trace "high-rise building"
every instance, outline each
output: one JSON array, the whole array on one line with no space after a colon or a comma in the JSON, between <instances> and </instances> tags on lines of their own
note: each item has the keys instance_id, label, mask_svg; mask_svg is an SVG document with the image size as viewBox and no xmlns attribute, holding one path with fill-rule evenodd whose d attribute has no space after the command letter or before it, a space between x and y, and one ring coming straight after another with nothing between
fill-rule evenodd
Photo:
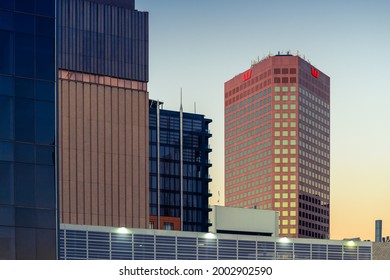
<instances>
[{"instance_id":1,"label":"high-rise building","mask_svg":"<svg viewBox=\"0 0 390 280\"><path fill-rule=\"evenodd\" d=\"M149 119L149 140L150 186L150 228L172 230L207 232L209 226L208 215L210 210L208 200L211 195L209 191L209 184L211 180L209 176L209 169L211 165L209 158L210 149L209 142L211 135L209 128L211 121L203 115L177 111L166 110L162 108L162 102L150 100Z\"/></svg>"},{"instance_id":2,"label":"high-rise building","mask_svg":"<svg viewBox=\"0 0 390 280\"><path fill-rule=\"evenodd\" d=\"M252 65L250 69L225 82L225 205L237 207L273 209L279 212L279 236L296 237L329 239L330 168L330 78L325 74L300 57L287 54L283 55L279 54L267 58Z\"/></svg>"},{"instance_id":3,"label":"high-rise building","mask_svg":"<svg viewBox=\"0 0 390 280\"><path fill-rule=\"evenodd\" d=\"M57 259L57 205L56 196L57 192L55 154L55 101L56 97L55 38L55 0L22 1L6 0L0 2L0 259Z\"/></svg>"},{"instance_id":4,"label":"high-rise building","mask_svg":"<svg viewBox=\"0 0 390 280\"><path fill-rule=\"evenodd\" d=\"M59 88L59 138L60 172L60 222L75 224L145 228L149 226L149 145L149 112L147 87L148 77L148 13L135 10L134 0L59 0L58 10L59 34L58 46Z\"/></svg>"}]
</instances>

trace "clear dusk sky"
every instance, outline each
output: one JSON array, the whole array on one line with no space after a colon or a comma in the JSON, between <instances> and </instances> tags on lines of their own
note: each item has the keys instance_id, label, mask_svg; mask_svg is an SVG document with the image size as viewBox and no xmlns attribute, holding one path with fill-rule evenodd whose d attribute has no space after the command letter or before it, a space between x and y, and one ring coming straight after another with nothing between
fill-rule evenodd
<instances>
[{"instance_id":1,"label":"clear dusk sky","mask_svg":"<svg viewBox=\"0 0 390 280\"><path fill-rule=\"evenodd\" d=\"M376 219L383 219L383 236L390 235L390 0L359 1L347 0L342 1L290 0L196 0L136 0L136 9L149 12L150 35L150 79L149 86L150 98L163 100L165 109L179 110L181 87L183 91L183 104L185 112L193 112L196 101L196 112L212 119L211 159L213 166L210 173L212 177L213 204L224 204L224 82L249 68L252 60L282 51L290 51L294 54L298 52L331 78L331 239L340 239L353 237L374 240L374 224Z\"/></svg>"}]
</instances>

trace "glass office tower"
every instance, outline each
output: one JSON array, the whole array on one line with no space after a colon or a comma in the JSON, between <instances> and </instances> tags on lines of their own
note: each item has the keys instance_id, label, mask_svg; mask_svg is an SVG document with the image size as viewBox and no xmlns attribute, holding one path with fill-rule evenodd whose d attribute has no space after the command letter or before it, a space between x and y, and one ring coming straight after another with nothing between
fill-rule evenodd
<instances>
[{"instance_id":1,"label":"glass office tower","mask_svg":"<svg viewBox=\"0 0 390 280\"><path fill-rule=\"evenodd\" d=\"M0 259L57 259L56 230L57 226L56 211L55 148L55 79L56 75L55 56L55 0L37 0L33 1L21 0L0 0L0 7Z\"/></svg>"},{"instance_id":2,"label":"glass office tower","mask_svg":"<svg viewBox=\"0 0 390 280\"><path fill-rule=\"evenodd\" d=\"M209 225L208 219L209 207L208 200L211 195L209 191L210 180L208 171L211 166L209 159L210 148L209 143L210 134L209 127L211 120L202 115L162 109L162 103L157 101L149 100L149 131L150 197L150 228L172 230L207 232Z\"/></svg>"}]
</instances>

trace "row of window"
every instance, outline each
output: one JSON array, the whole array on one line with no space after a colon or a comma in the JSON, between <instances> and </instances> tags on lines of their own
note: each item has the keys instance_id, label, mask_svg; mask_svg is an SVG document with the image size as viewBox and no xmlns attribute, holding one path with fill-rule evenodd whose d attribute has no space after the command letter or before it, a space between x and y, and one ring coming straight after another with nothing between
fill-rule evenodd
<instances>
[{"instance_id":1,"label":"row of window","mask_svg":"<svg viewBox=\"0 0 390 280\"><path fill-rule=\"evenodd\" d=\"M296 233L296 229L294 228L290 228L290 229L282 227L280 227L279 230L279 234L281 234L285 235L290 234L295 235Z\"/></svg>"},{"instance_id":2,"label":"row of window","mask_svg":"<svg viewBox=\"0 0 390 280\"><path fill-rule=\"evenodd\" d=\"M325 152L329 153L330 152L330 148L329 143L324 143L323 141L319 141L311 137L309 137L305 136L300 139L300 146L310 149L310 148L307 147L315 147L320 149Z\"/></svg>"},{"instance_id":3,"label":"row of window","mask_svg":"<svg viewBox=\"0 0 390 280\"><path fill-rule=\"evenodd\" d=\"M304 211L299 211L299 217L301 217L303 222L304 219L307 219L311 224L312 222L312 229L320 229L317 227L321 226L325 226L318 223L320 223L324 224L329 225L329 219L327 218L322 217L316 214L312 213L308 213ZM325 216L329 217L329 214ZM315 223L316 221L317 223Z\"/></svg>"},{"instance_id":4,"label":"row of window","mask_svg":"<svg viewBox=\"0 0 390 280\"><path fill-rule=\"evenodd\" d=\"M45 101L54 102L55 98L55 87L54 82L52 82L37 80L21 78L15 78L11 76L0 76L0 95L13 97L33 99L38 100Z\"/></svg>"},{"instance_id":5,"label":"row of window","mask_svg":"<svg viewBox=\"0 0 390 280\"><path fill-rule=\"evenodd\" d=\"M292 86L288 87L289 86L285 86L279 87L281 86L275 86L274 88L274 92L280 92L280 91L284 92L288 92L288 91L292 92L296 92L296 86Z\"/></svg>"},{"instance_id":6,"label":"row of window","mask_svg":"<svg viewBox=\"0 0 390 280\"><path fill-rule=\"evenodd\" d=\"M252 204L256 204L260 202L267 201L271 199L271 195L264 195L266 196L262 196L254 198L252 197L254 196L247 196L250 198L247 200L243 201L243 206L246 206ZM242 194L240 194L238 195L232 196L226 199L226 202L231 203L229 202L234 202L238 200L241 200L247 198L246 193Z\"/></svg>"},{"instance_id":7,"label":"row of window","mask_svg":"<svg viewBox=\"0 0 390 280\"><path fill-rule=\"evenodd\" d=\"M321 147L310 145L302 141L299 142L300 150L303 152L308 152L316 155L323 158L329 158L330 156L330 152L328 151L323 151L325 150Z\"/></svg>"},{"instance_id":8,"label":"row of window","mask_svg":"<svg viewBox=\"0 0 390 280\"><path fill-rule=\"evenodd\" d=\"M256 168L256 172L249 173L252 169L251 170L249 165L247 170L247 168L243 168L236 170L235 170L232 172L227 172L227 174L230 174L225 177L227 178L235 177L235 176L243 174L246 174L249 179L258 177L262 177L264 175L271 173L271 169L270 167L268 168L260 169ZM252 167L254 167L253 165Z\"/></svg>"},{"instance_id":9,"label":"row of window","mask_svg":"<svg viewBox=\"0 0 390 280\"><path fill-rule=\"evenodd\" d=\"M225 127L226 131L230 130L231 128L238 127L235 129L237 129L244 123L248 122L252 120L252 122L248 123L246 127L247 128L257 127L259 125L268 121L268 120L272 120L270 115L266 115L263 117L259 117L261 116L265 113L268 113L266 111L268 107L265 107L264 110L260 110L253 113L237 119L231 123L226 125Z\"/></svg>"},{"instance_id":10,"label":"row of window","mask_svg":"<svg viewBox=\"0 0 390 280\"><path fill-rule=\"evenodd\" d=\"M274 202L274 207L277 208L294 208L296 207L296 203L295 201L291 201L289 202L286 201L282 202ZM294 225L296 224L296 220L292 220L280 219L279 222L279 224L286 225L288 225L288 221L290 221L290 225Z\"/></svg>"},{"instance_id":11,"label":"row of window","mask_svg":"<svg viewBox=\"0 0 390 280\"><path fill-rule=\"evenodd\" d=\"M329 166L329 161L330 157L329 153L325 153L320 151L316 152L318 153L312 152L309 153L303 149L299 149L299 155L303 157L304 158L309 159L313 161L318 163L322 163L325 162L325 166ZM326 160L320 161L321 157Z\"/></svg>"},{"instance_id":12,"label":"row of window","mask_svg":"<svg viewBox=\"0 0 390 280\"><path fill-rule=\"evenodd\" d=\"M294 94L289 95L285 94L286 95L275 95L274 98L275 101L288 101L288 100L292 101L296 101L296 95Z\"/></svg>"},{"instance_id":13,"label":"row of window","mask_svg":"<svg viewBox=\"0 0 390 280\"><path fill-rule=\"evenodd\" d=\"M325 133L323 134L329 134L330 132L329 126L323 126L320 122L311 120L310 118L305 117L305 115L301 114L299 116L299 121L305 125L308 125L323 132Z\"/></svg>"},{"instance_id":14,"label":"row of window","mask_svg":"<svg viewBox=\"0 0 390 280\"><path fill-rule=\"evenodd\" d=\"M267 134L263 135L265 131L271 129L271 123L269 123L262 126L260 126L248 132L249 128L248 126L241 127L236 129L229 133L227 133L228 137L234 136L235 135L239 135L230 141L229 140L229 144L236 144L239 142L248 138L253 139L253 136L260 134L259 139L263 138L270 137L272 133L269 133L269 136ZM247 132L245 133L240 135L238 134L242 133L240 132ZM253 125L254 124L250 125L252 127Z\"/></svg>"},{"instance_id":15,"label":"row of window","mask_svg":"<svg viewBox=\"0 0 390 280\"><path fill-rule=\"evenodd\" d=\"M237 154L233 155L232 157L226 158L226 162L225 162L227 167L228 166L230 167L226 170L234 169L241 166L246 165L252 162L257 161L260 159L265 158L271 155L271 150L267 150L263 152L254 152L256 151L251 152L251 150L250 150ZM262 167L264 163L264 166L271 163L260 161L260 163L256 163L257 167ZM243 157L243 153L244 153L247 152L248 157ZM227 163L233 161L234 161L236 162L235 163L228 165L227 164ZM256 155L250 156L251 153L256 153ZM236 159L240 159L239 161L235 161L236 160Z\"/></svg>"},{"instance_id":16,"label":"row of window","mask_svg":"<svg viewBox=\"0 0 390 280\"><path fill-rule=\"evenodd\" d=\"M314 189L326 194L329 194L329 180L324 180L327 182L321 182L321 181L317 179L313 179L308 177L305 176L307 175L303 175L299 177L299 184L300 184L302 189L305 190L305 188L309 187L310 188L314 188Z\"/></svg>"},{"instance_id":17,"label":"row of window","mask_svg":"<svg viewBox=\"0 0 390 280\"><path fill-rule=\"evenodd\" d=\"M237 151L241 151L240 153L242 157L242 153L250 154L256 151L262 150L266 148L271 146L271 141L267 141L261 144L256 145L254 148L254 144L261 142L269 138L273 135L269 132L261 135L257 137L251 137L251 133L247 134L245 134L237 138L237 142L244 140L247 138L250 138L249 141L243 142L239 144L237 144L230 148L227 148L227 144L226 146L225 155L227 155L233 153ZM247 148L245 147L250 147L249 149L242 151L242 149ZM238 155L233 155L233 157L239 155L237 154Z\"/></svg>"},{"instance_id":18,"label":"row of window","mask_svg":"<svg viewBox=\"0 0 390 280\"><path fill-rule=\"evenodd\" d=\"M245 184L238 187L237 187L226 189L226 194L227 196L230 194L244 190L245 190L248 188L253 189L245 194L249 195L247 196L253 195L257 195L271 190L271 186L270 185L263 187L257 187L254 191L253 188L249 184Z\"/></svg>"},{"instance_id":19,"label":"row of window","mask_svg":"<svg viewBox=\"0 0 390 280\"><path fill-rule=\"evenodd\" d=\"M296 104L275 104L274 106L274 110L296 110Z\"/></svg>"},{"instance_id":20,"label":"row of window","mask_svg":"<svg viewBox=\"0 0 390 280\"><path fill-rule=\"evenodd\" d=\"M2 9L26 13L37 14L41 15L54 17L55 9L55 1L49 0L50 1L44 0L29 1L17 0L6 0L4 1L0 1L0 9Z\"/></svg>"},{"instance_id":21,"label":"row of window","mask_svg":"<svg viewBox=\"0 0 390 280\"><path fill-rule=\"evenodd\" d=\"M256 205L254 201L253 203L252 200L243 201L230 204L229 206L233 207L246 208L252 208L256 207L256 209L260 209L264 210L268 209L272 209L271 204L272 203L267 203L268 199L267 197L267 199L263 200L261 204L259 200L259 204Z\"/></svg>"},{"instance_id":22,"label":"row of window","mask_svg":"<svg viewBox=\"0 0 390 280\"><path fill-rule=\"evenodd\" d=\"M289 113L285 113L279 114L281 113L276 113L275 115L274 113L274 118L277 119L287 119L291 118L292 119L296 119L296 113L292 113L288 114Z\"/></svg>"},{"instance_id":23,"label":"row of window","mask_svg":"<svg viewBox=\"0 0 390 280\"><path fill-rule=\"evenodd\" d=\"M241 141L243 139L247 138L251 138L256 134L261 134L267 130L272 128L270 123L264 125L252 130L252 131L245 133L234 139L233 142L234 143ZM246 124L245 126L238 128L228 133L226 133L225 139L231 138L233 136L238 135L243 132L245 132L248 130L248 126ZM240 141L240 137L242 137L241 139ZM253 125L252 123L251 128Z\"/></svg>"},{"instance_id":24,"label":"row of window","mask_svg":"<svg viewBox=\"0 0 390 280\"><path fill-rule=\"evenodd\" d=\"M274 68L274 74L286 74L290 73L291 74L296 74L297 70L296 68Z\"/></svg>"},{"instance_id":25,"label":"row of window","mask_svg":"<svg viewBox=\"0 0 390 280\"><path fill-rule=\"evenodd\" d=\"M326 194L327 192L328 194L330 190L329 183L321 183L317 181L313 181L304 177L305 176L301 176L299 182L300 186L301 184L301 189L306 188L304 187L316 188L316 189L321 191Z\"/></svg>"},{"instance_id":26,"label":"row of window","mask_svg":"<svg viewBox=\"0 0 390 280\"><path fill-rule=\"evenodd\" d=\"M253 96L243 100L239 103L236 104L228 108L226 108L225 113L226 114L228 114L233 111L241 108L258 99L266 96L271 93L271 88L268 88L254 95Z\"/></svg>"},{"instance_id":27,"label":"row of window","mask_svg":"<svg viewBox=\"0 0 390 280\"><path fill-rule=\"evenodd\" d=\"M261 161L255 164L257 167L258 168L264 166L266 166L270 160L261 160L263 158L269 157L271 154L271 150L267 150L267 151L257 153L255 156L245 158L235 162L235 163L229 165L229 168L225 170L227 170L234 169L241 166L246 165L252 162L252 165L254 165L253 162L255 161L257 162L260 158ZM241 158L236 155L236 157L232 157L227 160L226 163L231 161L235 159L236 158Z\"/></svg>"},{"instance_id":28,"label":"row of window","mask_svg":"<svg viewBox=\"0 0 390 280\"><path fill-rule=\"evenodd\" d=\"M296 159L296 157L285 157L279 158L281 157L275 157L274 159L274 163L293 163L293 164L297 162Z\"/></svg>"},{"instance_id":29,"label":"row of window","mask_svg":"<svg viewBox=\"0 0 390 280\"><path fill-rule=\"evenodd\" d=\"M239 120L242 115L246 116L242 118L241 119L241 123L247 121L251 118L252 118L263 115L269 111L270 106L262 107L265 105L271 102L271 97L270 97L263 99L234 113L226 117L225 122L227 123L232 120L236 120L235 121ZM251 110L253 113L250 114Z\"/></svg>"},{"instance_id":30,"label":"row of window","mask_svg":"<svg viewBox=\"0 0 390 280\"><path fill-rule=\"evenodd\" d=\"M306 168L300 168L300 174L305 176L303 176L303 178L307 178L313 180L317 180L321 182L319 183L327 183L329 178L329 175L325 174L326 175L322 175L325 173L318 173L310 170Z\"/></svg>"},{"instance_id":31,"label":"row of window","mask_svg":"<svg viewBox=\"0 0 390 280\"><path fill-rule=\"evenodd\" d=\"M329 191L321 191L318 189L312 189L312 187L311 186L315 185L310 185L310 179L308 184L310 187L305 186L301 185L299 185L299 190L308 194L317 196L323 199L329 200L330 198Z\"/></svg>"},{"instance_id":32,"label":"row of window","mask_svg":"<svg viewBox=\"0 0 390 280\"><path fill-rule=\"evenodd\" d=\"M299 105L299 108L300 114L306 115L312 119L317 122L321 122L323 126L329 127L330 125L330 119L329 115L320 115L319 113L312 110L308 110L305 106Z\"/></svg>"},{"instance_id":33,"label":"row of window","mask_svg":"<svg viewBox=\"0 0 390 280\"><path fill-rule=\"evenodd\" d=\"M247 175L238 177L234 177L236 178L231 180L226 179L226 186L229 187L233 185L239 184L248 180L254 179L255 174L253 174L249 176ZM265 184L271 182L271 177L269 176L270 177L261 178L250 183L253 186ZM230 179L230 176L229 177Z\"/></svg>"},{"instance_id":34,"label":"row of window","mask_svg":"<svg viewBox=\"0 0 390 280\"><path fill-rule=\"evenodd\" d=\"M45 80L54 80L54 45L55 43L53 38L41 37L28 34L15 33L8 31L0 31L0 52L0 74L14 75L21 77L27 77Z\"/></svg>"},{"instance_id":35,"label":"row of window","mask_svg":"<svg viewBox=\"0 0 390 280\"><path fill-rule=\"evenodd\" d=\"M0 176L1 180L0 189L0 204L11 205L17 205L30 207L49 208L55 208L55 190L54 167L49 165L42 165L0 161ZM8 219L13 220L12 215L8 215L4 212L2 212L2 219ZM32 223L37 220L33 219L30 222ZM0 152L0 156L4 153Z\"/></svg>"},{"instance_id":36,"label":"row of window","mask_svg":"<svg viewBox=\"0 0 390 280\"><path fill-rule=\"evenodd\" d=\"M307 137L310 137L320 139L326 143L330 143L330 139L329 134L321 133L318 132L318 131L311 128L301 123L299 123L300 135L301 138L303 134L307 135Z\"/></svg>"},{"instance_id":37,"label":"row of window","mask_svg":"<svg viewBox=\"0 0 390 280\"><path fill-rule=\"evenodd\" d=\"M330 107L329 103L326 102L316 96L303 88L299 88L299 93L311 100L313 104L317 103L318 108L320 108L320 106L327 109L327 111L323 111L322 114L325 114L329 112ZM328 117L330 116L328 115L327 115Z\"/></svg>"},{"instance_id":38,"label":"row of window","mask_svg":"<svg viewBox=\"0 0 390 280\"><path fill-rule=\"evenodd\" d=\"M52 145L54 144L54 103L52 102L35 101L32 99L17 98L5 96L0 96L0 139L7 139L25 142L29 142Z\"/></svg>"}]
</instances>

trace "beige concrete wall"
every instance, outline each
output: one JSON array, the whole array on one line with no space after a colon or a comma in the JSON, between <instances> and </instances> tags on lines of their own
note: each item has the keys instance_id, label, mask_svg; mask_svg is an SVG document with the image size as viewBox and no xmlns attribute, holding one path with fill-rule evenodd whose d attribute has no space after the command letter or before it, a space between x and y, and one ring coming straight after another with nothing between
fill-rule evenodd
<instances>
[{"instance_id":1,"label":"beige concrete wall","mask_svg":"<svg viewBox=\"0 0 390 280\"><path fill-rule=\"evenodd\" d=\"M66 71L67 75L60 75L59 84L59 143L60 165L60 222L63 223L121 227L147 228L149 221L149 167L148 160L149 156L148 145L149 137L148 94L145 87L131 88L126 88L125 85L133 85L133 83L112 83L110 78L104 77L86 78L81 74L76 75Z\"/></svg>"}]
</instances>

